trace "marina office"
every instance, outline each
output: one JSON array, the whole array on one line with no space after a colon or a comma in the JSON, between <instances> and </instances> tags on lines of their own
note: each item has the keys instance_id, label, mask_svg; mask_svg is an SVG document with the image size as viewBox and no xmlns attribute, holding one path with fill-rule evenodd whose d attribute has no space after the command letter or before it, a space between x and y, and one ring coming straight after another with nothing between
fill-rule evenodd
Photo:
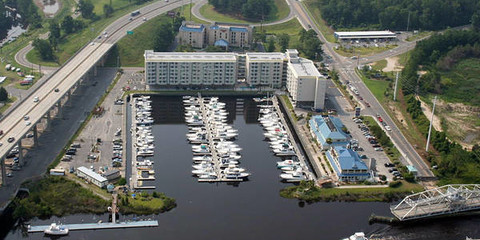
<instances>
[{"instance_id":1,"label":"marina office","mask_svg":"<svg viewBox=\"0 0 480 240\"><path fill-rule=\"evenodd\" d=\"M288 49L286 53L275 52L271 53L249 53L241 54L230 52L216 52L212 53L198 52L155 52L151 50L146 50L144 55L145 59L145 75L147 86L151 88L211 88L234 89L237 85L238 80L245 80L249 87L255 88L270 87L280 89L284 87L288 90L294 106L309 105L317 109L323 109L326 89L326 78L320 74L311 60L299 57L298 51L294 49Z\"/></svg>"}]
</instances>

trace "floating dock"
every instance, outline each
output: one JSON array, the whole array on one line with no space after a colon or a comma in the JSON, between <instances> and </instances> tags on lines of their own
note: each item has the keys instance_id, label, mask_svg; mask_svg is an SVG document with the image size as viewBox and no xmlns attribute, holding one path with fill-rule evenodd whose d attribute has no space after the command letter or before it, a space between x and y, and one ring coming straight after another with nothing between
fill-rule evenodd
<instances>
[{"instance_id":1,"label":"floating dock","mask_svg":"<svg viewBox=\"0 0 480 240\"><path fill-rule=\"evenodd\" d=\"M158 220L151 220L149 221L137 221L127 222L113 223L109 222L103 223L94 223L72 224L61 225L69 229L69 231L82 230L91 230L106 229L125 228L129 228L152 227L158 227ZM41 225L37 226L28 226L28 233L42 232L51 226L49 225Z\"/></svg>"}]
</instances>

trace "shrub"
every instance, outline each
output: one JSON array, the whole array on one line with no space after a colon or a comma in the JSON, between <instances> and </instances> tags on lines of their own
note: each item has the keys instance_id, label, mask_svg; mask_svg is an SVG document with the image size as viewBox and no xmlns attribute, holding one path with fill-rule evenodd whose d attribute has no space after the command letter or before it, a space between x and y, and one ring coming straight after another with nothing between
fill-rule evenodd
<instances>
[{"instance_id":1,"label":"shrub","mask_svg":"<svg viewBox=\"0 0 480 240\"><path fill-rule=\"evenodd\" d=\"M401 186L402 184L402 182L400 181L392 181L394 182L390 182L389 185L390 188L397 188Z\"/></svg>"}]
</instances>

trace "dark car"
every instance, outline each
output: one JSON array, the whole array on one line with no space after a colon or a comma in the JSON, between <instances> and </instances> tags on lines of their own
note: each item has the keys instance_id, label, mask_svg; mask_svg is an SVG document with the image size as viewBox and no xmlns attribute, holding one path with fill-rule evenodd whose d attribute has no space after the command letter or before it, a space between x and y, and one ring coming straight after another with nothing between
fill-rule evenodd
<instances>
[{"instance_id":1,"label":"dark car","mask_svg":"<svg viewBox=\"0 0 480 240\"><path fill-rule=\"evenodd\" d=\"M3 135L3 130L0 130L0 136Z\"/></svg>"},{"instance_id":2,"label":"dark car","mask_svg":"<svg viewBox=\"0 0 480 240\"><path fill-rule=\"evenodd\" d=\"M16 139L13 137L9 137L7 141L10 143L14 141Z\"/></svg>"},{"instance_id":3,"label":"dark car","mask_svg":"<svg viewBox=\"0 0 480 240\"><path fill-rule=\"evenodd\" d=\"M58 92L59 92L59 89L57 88L53 91Z\"/></svg>"}]
</instances>

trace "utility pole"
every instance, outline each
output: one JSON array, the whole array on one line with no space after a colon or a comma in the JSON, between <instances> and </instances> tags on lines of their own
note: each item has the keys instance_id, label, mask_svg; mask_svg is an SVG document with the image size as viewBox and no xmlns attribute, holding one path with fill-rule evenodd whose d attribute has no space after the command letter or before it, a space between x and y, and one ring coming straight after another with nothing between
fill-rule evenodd
<instances>
[{"instance_id":1,"label":"utility pole","mask_svg":"<svg viewBox=\"0 0 480 240\"><path fill-rule=\"evenodd\" d=\"M193 5L192 4L192 0L190 0L190 16L189 21L192 21L192 9Z\"/></svg>"},{"instance_id":2,"label":"utility pole","mask_svg":"<svg viewBox=\"0 0 480 240\"><path fill-rule=\"evenodd\" d=\"M433 102L432 114L431 115L429 130L427 139L426 148L427 153L429 148L429 143L431 135L431 132L433 121L435 108L437 97L436 95Z\"/></svg>"},{"instance_id":3,"label":"utility pole","mask_svg":"<svg viewBox=\"0 0 480 240\"><path fill-rule=\"evenodd\" d=\"M397 89L398 86L399 72L397 72L396 77L394 91L394 99L392 100L396 101Z\"/></svg>"},{"instance_id":4,"label":"utility pole","mask_svg":"<svg viewBox=\"0 0 480 240\"><path fill-rule=\"evenodd\" d=\"M409 11L407 22L407 33L409 30L410 16L411 12Z\"/></svg>"}]
</instances>

